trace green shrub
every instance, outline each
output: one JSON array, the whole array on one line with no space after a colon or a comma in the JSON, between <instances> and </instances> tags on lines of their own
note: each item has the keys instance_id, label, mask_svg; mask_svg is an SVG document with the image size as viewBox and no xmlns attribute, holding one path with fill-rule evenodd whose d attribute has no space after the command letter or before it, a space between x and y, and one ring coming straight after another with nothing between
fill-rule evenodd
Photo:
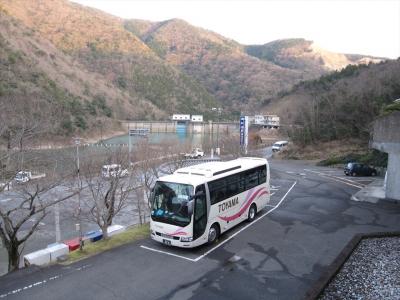
<instances>
[{"instance_id":1,"label":"green shrub","mask_svg":"<svg viewBox=\"0 0 400 300\"><path fill-rule=\"evenodd\" d=\"M73 131L73 125L71 121L72 120L66 119L68 120L63 120L61 123L61 127L67 135L72 133Z\"/></svg>"},{"instance_id":2,"label":"green shrub","mask_svg":"<svg viewBox=\"0 0 400 300\"><path fill-rule=\"evenodd\" d=\"M387 167L387 160L388 158L387 153L381 152L377 150L373 149L361 154L359 153L350 153L345 155L339 156L333 156L325 160L323 160L317 163L318 166L330 166L334 165L345 164L349 162L357 162L378 167Z\"/></svg>"},{"instance_id":3,"label":"green shrub","mask_svg":"<svg viewBox=\"0 0 400 300\"><path fill-rule=\"evenodd\" d=\"M76 116L75 117L75 126L83 130L86 130L87 128L88 127L86 122L84 118L80 115Z\"/></svg>"}]
</instances>

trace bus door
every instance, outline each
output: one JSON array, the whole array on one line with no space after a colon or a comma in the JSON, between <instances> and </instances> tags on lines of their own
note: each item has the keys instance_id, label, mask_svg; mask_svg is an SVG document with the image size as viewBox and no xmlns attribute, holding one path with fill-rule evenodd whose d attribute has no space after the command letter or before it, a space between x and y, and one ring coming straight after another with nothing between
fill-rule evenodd
<instances>
[{"instance_id":1,"label":"bus door","mask_svg":"<svg viewBox=\"0 0 400 300\"><path fill-rule=\"evenodd\" d=\"M194 219L193 232L193 240L194 240L200 237L204 233L207 226L207 207L206 194L205 185L203 184L196 188L195 194L202 192L201 196L196 197L195 201L194 210L194 214L193 221Z\"/></svg>"}]
</instances>

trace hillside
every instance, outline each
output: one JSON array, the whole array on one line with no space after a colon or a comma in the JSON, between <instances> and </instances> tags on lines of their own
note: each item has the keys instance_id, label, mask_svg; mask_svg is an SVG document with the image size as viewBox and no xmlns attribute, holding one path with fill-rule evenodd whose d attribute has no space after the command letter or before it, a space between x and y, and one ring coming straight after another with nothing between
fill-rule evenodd
<instances>
[{"instance_id":1,"label":"hillside","mask_svg":"<svg viewBox=\"0 0 400 300\"><path fill-rule=\"evenodd\" d=\"M316 74L321 75L325 74L330 71L339 70L350 64L356 65L360 64L377 63L382 61L385 59L363 55L357 55L337 53L331 52L321 48L311 41L299 38L300 39L287 39L274 41L263 45L253 45L245 46L245 51L250 55L266 61L272 62L282 67L298 70L301 70L306 73L312 75Z\"/></svg>"},{"instance_id":2,"label":"hillside","mask_svg":"<svg viewBox=\"0 0 400 300\"><path fill-rule=\"evenodd\" d=\"M56 115L52 127L55 133L63 135L71 134L77 130L85 130L98 125L99 121L120 115L124 116L133 115L141 112L133 108L132 102L137 107L140 101L117 89L111 88L109 83L99 75L88 71L76 60L57 49L54 45L40 37L36 32L24 26L16 20L0 11L0 102L2 106L10 105L17 109L20 103L40 101L48 110L43 109L38 117L43 120L49 117L49 112ZM16 115L20 111L15 111Z\"/></svg>"},{"instance_id":3,"label":"hillside","mask_svg":"<svg viewBox=\"0 0 400 300\"><path fill-rule=\"evenodd\" d=\"M262 100L274 95L281 90L291 87L296 82L309 78L315 78L316 75L305 74L300 70L294 70L282 67L270 62L253 57L244 52L243 46L236 42L210 31L195 27L180 19L173 19L164 22L152 23L136 20L125 21L125 28L139 35L139 37L163 59L181 69L188 75L196 79L206 87L208 91L226 106L234 105L238 111L256 108Z\"/></svg>"},{"instance_id":4,"label":"hillside","mask_svg":"<svg viewBox=\"0 0 400 300\"><path fill-rule=\"evenodd\" d=\"M400 59L375 64L355 66L350 65L343 69L315 80L303 82L297 85L290 91L280 97L272 98L264 102L264 111L273 111L281 116L283 124L295 124L291 131L293 137L304 143L333 140L347 138L357 138L367 141L369 137L371 123L377 115L379 115L384 107L400 97Z\"/></svg>"},{"instance_id":5,"label":"hillside","mask_svg":"<svg viewBox=\"0 0 400 300\"><path fill-rule=\"evenodd\" d=\"M161 22L152 22L140 20L124 20L94 9L86 7L64 0L0 0L0 7L3 11L1 17L5 25L0 30L4 42L2 46L2 77L7 86L1 88L6 95L35 93L44 99L58 99L55 103L63 103L61 111L65 113L68 131L85 130L98 122L97 118L134 119L166 119L171 113L203 113L207 118L213 106L222 106L226 117L235 118L243 111L251 113L258 111L261 105L275 99L299 83L343 67L350 63L364 63L381 59L359 55L351 55L332 53L316 47L312 42L301 39L281 40L258 46L245 46L211 31L193 26L182 20L174 19ZM14 88L10 88L11 81Z\"/></svg>"},{"instance_id":6,"label":"hillside","mask_svg":"<svg viewBox=\"0 0 400 300\"><path fill-rule=\"evenodd\" d=\"M173 19L161 22L152 22L140 20L125 20L125 28L138 36L163 59L169 63L177 66L187 74L196 79L206 87L209 92L225 106L229 106L233 103L237 111L256 111L262 102L301 81L317 78L334 70L339 70L348 65L372 62L379 62L383 59L360 55L349 55L330 52L318 47L310 41L299 39L278 40L264 45L245 46L210 31L195 27L180 19Z\"/></svg>"},{"instance_id":7,"label":"hillside","mask_svg":"<svg viewBox=\"0 0 400 300\"><path fill-rule=\"evenodd\" d=\"M107 80L113 89L118 89L123 93L127 93L132 100L131 104L135 109L139 106L134 99L138 99L144 105L130 118L165 118L174 111L188 112L193 110L200 112L208 109L214 102L213 97L200 85L194 80L159 58L151 49L132 33L124 29L123 20L99 11L63 0L47 0L41 1L19 0L0 0L0 4L6 12L37 32L44 38L50 41L63 52L71 56L81 64L89 71L100 75ZM118 102L122 112L126 111L125 105ZM117 117L127 117L125 114Z\"/></svg>"}]
</instances>

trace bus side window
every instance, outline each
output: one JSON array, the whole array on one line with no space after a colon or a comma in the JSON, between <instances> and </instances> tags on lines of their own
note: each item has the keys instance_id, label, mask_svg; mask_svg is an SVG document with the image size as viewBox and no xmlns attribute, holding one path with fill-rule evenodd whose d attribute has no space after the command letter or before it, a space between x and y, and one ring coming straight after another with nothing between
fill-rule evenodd
<instances>
[{"instance_id":1,"label":"bus side window","mask_svg":"<svg viewBox=\"0 0 400 300\"><path fill-rule=\"evenodd\" d=\"M239 193L239 185L238 187L239 181L239 175L237 174L229 176L226 178L227 188L227 193L226 197L231 197Z\"/></svg>"},{"instance_id":2,"label":"bus side window","mask_svg":"<svg viewBox=\"0 0 400 300\"><path fill-rule=\"evenodd\" d=\"M265 183L266 181L266 166L263 166L259 167L259 184Z\"/></svg>"},{"instance_id":3,"label":"bus side window","mask_svg":"<svg viewBox=\"0 0 400 300\"><path fill-rule=\"evenodd\" d=\"M210 182L209 185L210 192L211 204L215 204L219 202L224 200L226 197L226 189L227 189L226 185L226 181L223 177L222 179L220 179Z\"/></svg>"},{"instance_id":4,"label":"bus side window","mask_svg":"<svg viewBox=\"0 0 400 300\"><path fill-rule=\"evenodd\" d=\"M258 171L257 169L253 169L246 172L246 190L248 190L258 185Z\"/></svg>"},{"instance_id":5,"label":"bus side window","mask_svg":"<svg viewBox=\"0 0 400 300\"><path fill-rule=\"evenodd\" d=\"M241 193L245 191L246 189L245 182L246 184L246 177L244 173L243 172L239 174L239 182L238 180L239 191L237 192Z\"/></svg>"}]
</instances>

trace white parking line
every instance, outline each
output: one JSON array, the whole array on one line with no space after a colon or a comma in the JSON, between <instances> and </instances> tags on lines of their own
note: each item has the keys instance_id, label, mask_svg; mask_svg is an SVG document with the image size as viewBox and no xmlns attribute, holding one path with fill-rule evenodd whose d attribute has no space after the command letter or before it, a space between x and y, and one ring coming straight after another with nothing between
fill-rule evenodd
<instances>
[{"instance_id":1,"label":"white parking line","mask_svg":"<svg viewBox=\"0 0 400 300\"><path fill-rule=\"evenodd\" d=\"M1 200L0 201L0 202L4 203L9 201L13 199L11 198L6 198Z\"/></svg>"},{"instance_id":2,"label":"white parking line","mask_svg":"<svg viewBox=\"0 0 400 300\"><path fill-rule=\"evenodd\" d=\"M150 250L151 251L160 253L176 257L180 258L194 262L197 260L193 259L183 256L179 255L169 252L156 249L152 248L151 248L143 245L139 246L144 249Z\"/></svg>"},{"instance_id":3,"label":"white parking line","mask_svg":"<svg viewBox=\"0 0 400 300\"><path fill-rule=\"evenodd\" d=\"M338 179L341 180L351 183L358 184L362 186L363 188L365 185L361 183L356 180L351 180L346 178L342 178L337 176L330 175L330 176Z\"/></svg>"},{"instance_id":4,"label":"white parking line","mask_svg":"<svg viewBox=\"0 0 400 300\"><path fill-rule=\"evenodd\" d=\"M38 281L17 289L1 294L0 293L0 298L5 298L30 289L41 286L45 285L45 284L62 277L65 275L68 275L68 273L64 273L66 274L59 274L43 280L42 281ZM92 266L89 264L73 269L70 273L76 271L81 271Z\"/></svg>"},{"instance_id":5,"label":"white parking line","mask_svg":"<svg viewBox=\"0 0 400 300\"><path fill-rule=\"evenodd\" d=\"M196 262L200 260L208 255L229 241L243 231L249 227L253 225L259 221L279 207L284 200L297 183L297 181L295 181L286 193L280 200L277 205L273 206L274 207L253 221L236 232L220 243L203 254L193 259L183 256L179 255L169 252L156 249L141 245L140 247L151 251L161 253L172 256L184 259L189 261Z\"/></svg>"},{"instance_id":6,"label":"white parking line","mask_svg":"<svg viewBox=\"0 0 400 300\"><path fill-rule=\"evenodd\" d=\"M281 199L275 207L271 209L261 216L242 228L231 236L219 244L202 255L196 258L195 261L197 261L203 258L221 246L240 233L244 230L253 225L275 210L276 209L277 209L287 196L297 183L297 181L296 180L286 193Z\"/></svg>"},{"instance_id":7,"label":"white parking line","mask_svg":"<svg viewBox=\"0 0 400 300\"><path fill-rule=\"evenodd\" d=\"M358 183L347 179L338 177L325 174L320 172L307 169L304 169L305 171L314 173L324 177L347 185L355 187L360 189L364 187L364 185Z\"/></svg>"}]
</instances>

